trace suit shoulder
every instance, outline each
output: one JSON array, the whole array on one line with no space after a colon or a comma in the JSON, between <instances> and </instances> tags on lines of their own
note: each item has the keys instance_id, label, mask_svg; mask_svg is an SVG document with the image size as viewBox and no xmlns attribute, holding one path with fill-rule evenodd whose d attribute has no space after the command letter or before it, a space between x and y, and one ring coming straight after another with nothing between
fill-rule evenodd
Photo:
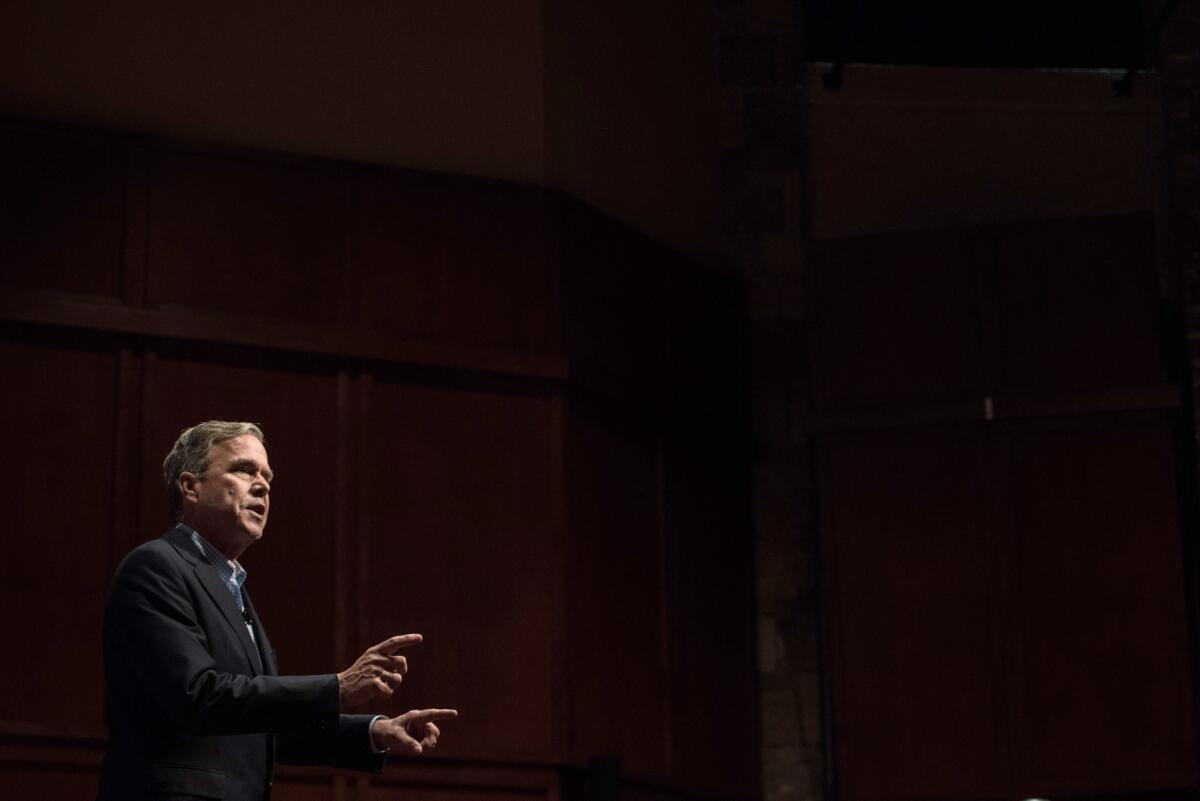
<instances>
[{"instance_id":1,"label":"suit shoulder","mask_svg":"<svg viewBox=\"0 0 1200 801\"><path fill-rule=\"evenodd\" d=\"M122 560L115 573L115 580L119 580L122 576L147 570L155 572L169 571L176 572L182 564L183 559L173 544L160 537L141 544L130 551Z\"/></svg>"},{"instance_id":2,"label":"suit shoulder","mask_svg":"<svg viewBox=\"0 0 1200 801\"><path fill-rule=\"evenodd\" d=\"M188 594L186 588L191 582L191 572L187 567L185 559L170 542L161 537L137 546L124 557L114 573L109 589L106 607L110 617L114 611L143 606L148 598L159 599L156 604L167 598L185 599Z\"/></svg>"}]
</instances>

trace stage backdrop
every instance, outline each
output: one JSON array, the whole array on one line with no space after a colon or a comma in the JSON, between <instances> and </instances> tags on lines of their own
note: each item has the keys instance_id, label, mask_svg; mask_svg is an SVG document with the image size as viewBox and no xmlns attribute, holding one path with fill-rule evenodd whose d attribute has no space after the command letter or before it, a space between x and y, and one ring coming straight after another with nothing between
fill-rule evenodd
<instances>
[{"instance_id":1,"label":"stage backdrop","mask_svg":"<svg viewBox=\"0 0 1200 801\"><path fill-rule=\"evenodd\" d=\"M1198 786L1194 658L1195 482L1191 416L1181 395L1188 373L1181 322L1160 291L1153 218L1146 213L818 241L814 246L812 382L818 467L833 760L839 800L1052 798L1163 801L1196 797Z\"/></svg>"},{"instance_id":2,"label":"stage backdrop","mask_svg":"<svg viewBox=\"0 0 1200 801\"><path fill-rule=\"evenodd\" d=\"M396 632L424 633L401 691L381 712L444 704L460 709L435 757L394 760L381 778L284 767L276 784L279 799L570 799L605 788L617 764L628 797L750 798L756 794L757 748L752 665L751 555L743 477L740 300L733 287L642 236L554 192L514 185L246 152L11 121L0 127L0 409L8 422L7 457L0 461L0 503L6 511L0 615L9 643L0 678L0 784L12 798L77 799L91 795L106 732L99 634L107 582L123 553L167 528L159 465L181 428L208 417L261 422L276 475L272 519L264 540L246 553L250 589L289 674L340 671L366 646Z\"/></svg>"}]
</instances>

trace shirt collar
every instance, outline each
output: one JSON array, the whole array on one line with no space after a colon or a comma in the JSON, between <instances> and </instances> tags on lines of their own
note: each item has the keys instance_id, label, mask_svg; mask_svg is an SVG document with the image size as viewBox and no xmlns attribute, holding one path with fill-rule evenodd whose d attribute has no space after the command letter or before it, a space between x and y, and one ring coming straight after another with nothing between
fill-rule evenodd
<instances>
[{"instance_id":1,"label":"shirt collar","mask_svg":"<svg viewBox=\"0 0 1200 801\"><path fill-rule=\"evenodd\" d=\"M188 535L204 559L210 564L217 568L225 581L240 590L246 579L248 574L238 561L229 559L196 531L186 524L179 522L175 526Z\"/></svg>"}]
</instances>

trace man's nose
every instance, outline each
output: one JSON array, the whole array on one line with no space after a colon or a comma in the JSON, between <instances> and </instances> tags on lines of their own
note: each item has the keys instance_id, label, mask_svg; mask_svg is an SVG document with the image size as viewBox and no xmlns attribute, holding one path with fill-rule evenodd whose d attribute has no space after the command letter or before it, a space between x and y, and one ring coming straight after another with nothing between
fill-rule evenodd
<instances>
[{"instance_id":1,"label":"man's nose","mask_svg":"<svg viewBox=\"0 0 1200 801\"><path fill-rule=\"evenodd\" d=\"M255 497L264 497L268 495L269 491L269 485L264 479L257 479L252 485L249 492Z\"/></svg>"}]
</instances>

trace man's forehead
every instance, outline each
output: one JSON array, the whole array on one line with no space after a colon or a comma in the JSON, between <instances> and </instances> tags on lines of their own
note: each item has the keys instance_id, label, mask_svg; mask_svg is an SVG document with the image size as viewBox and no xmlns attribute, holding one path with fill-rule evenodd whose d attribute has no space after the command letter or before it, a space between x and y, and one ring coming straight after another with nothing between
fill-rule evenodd
<instances>
[{"instance_id":1,"label":"man's forehead","mask_svg":"<svg viewBox=\"0 0 1200 801\"><path fill-rule=\"evenodd\" d=\"M213 443L213 451L221 450L233 458L248 458L267 463L267 451L259 439L251 434L244 434Z\"/></svg>"}]
</instances>

